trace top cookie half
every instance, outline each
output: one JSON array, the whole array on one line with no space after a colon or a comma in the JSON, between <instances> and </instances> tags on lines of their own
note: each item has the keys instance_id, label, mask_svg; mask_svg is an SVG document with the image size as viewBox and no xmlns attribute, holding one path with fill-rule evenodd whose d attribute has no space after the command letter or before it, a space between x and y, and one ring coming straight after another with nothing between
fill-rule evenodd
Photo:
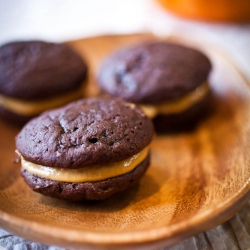
<instances>
[{"instance_id":1,"label":"top cookie half","mask_svg":"<svg viewBox=\"0 0 250 250\"><path fill-rule=\"evenodd\" d=\"M41 165L62 168L77 168L120 161L128 158L138 153L143 149L151 142L153 135L153 126L151 122L141 110L135 106L120 100L107 98L92 98L76 101L64 107L46 112L27 123L18 135L16 139L16 147L25 160Z\"/></svg>"},{"instance_id":2,"label":"top cookie half","mask_svg":"<svg viewBox=\"0 0 250 250\"><path fill-rule=\"evenodd\" d=\"M145 43L130 47L123 48L115 52L104 60L99 70L98 81L100 86L103 91L113 96L118 96L126 100L137 103L153 104L177 99L195 90L198 86L206 81L210 72L212 66L208 58L204 54L199 51L179 45L170 43L157 41Z\"/></svg>"},{"instance_id":3,"label":"top cookie half","mask_svg":"<svg viewBox=\"0 0 250 250\"><path fill-rule=\"evenodd\" d=\"M15 98L21 100L34 100L47 99L59 95L66 94L70 91L78 89L86 78L87 74L87 66L84 60L68 46L64 44L58 44L40 41L24 41L20 42L14 42L6 44L0 47L0 94L9 97Z\"/></svg>"}]
</instances>

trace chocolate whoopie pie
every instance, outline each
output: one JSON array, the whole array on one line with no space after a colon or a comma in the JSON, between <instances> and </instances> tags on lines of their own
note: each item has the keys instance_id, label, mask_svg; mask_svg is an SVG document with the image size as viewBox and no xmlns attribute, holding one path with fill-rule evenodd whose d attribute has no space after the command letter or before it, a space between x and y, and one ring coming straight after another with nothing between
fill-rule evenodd
<instances>
[{"instance_id":1,"label":"chocolate whoopie pie","mask_svg":"<svg viewBox=\"0 0 250 250\"><path fill-rule=\"evenodd\" d=\"M6 44L0 47L0 115L8 119L21 124L27 121L32 117L36 116L47 109L58 107L72 101L82 97L82 89L87 76L87 66L84 60L66 44L59 44L40 41L22 41L20 42L14 42Z\"/></svg>"},{"instance_id":2,"label":"chocolate whoopie pie","mask_svg":"<svg viewBox=\"0 0 250 250\"><path fill-rule=\"evenodd\" d=\"M45 112L38 117L34 118L26 124L16 138L16 145L17 151L21 158L21 173L26 183L35 191L53 197L75 201L90 200L100 200L105 199L114 194L130 187L136 183L143 176L149 165L149 145L154 134L152 122L141 110L133 104L127 103L118 99L103 98L99 97L79 100L61 108Z\"/></svg>"},{"instance_id":3,"label":"chocolate whoopie pie","mask_svg":"<svg viewBox=\"0 0 250 250\"><path fill-rule=\"evenodd\" d=\"M112 96L120 97L130 102L139 103L145 112L154 122L158 131L174 125L181 125L195 118L208 102L210 93L210 88L207 80L212 66L210 60L200 51L179 45L162 41L156 41L139 44L131 47L121 48L106 58L101 65L98 75L98 81L101 89L106 93Z\"/></svg>"}]
</instances>

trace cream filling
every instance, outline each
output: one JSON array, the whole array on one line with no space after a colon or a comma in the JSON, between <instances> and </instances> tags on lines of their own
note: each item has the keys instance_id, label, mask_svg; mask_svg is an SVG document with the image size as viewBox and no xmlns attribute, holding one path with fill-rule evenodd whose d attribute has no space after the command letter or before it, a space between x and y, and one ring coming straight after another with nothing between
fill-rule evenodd
<instances>
[{"instance_id":1,"label":"cream filling","mask_svg":"<svg viewBox=\"0 0 250 250\"><path fill-rule=\"evenodd\" d=\"M64 104L72 101L78 98L82 97L83 93L82 87L78 89L63 95L44 100L32 101L25 101L10 97L7 97L3 95L0 95L0 106L4 107L6 109L18 114L22 115L31 116L36 115L48 109L58 107Z\"/></svg>"},{"instance_id":2,"label":"cream filling","mask_svg":"<svg viewBox=\"0 0 250 250\"><path fill-rule=\"evenodd\" d=\"M147 157L149 150L148 146L137 154L125 160L118 162L112 163L105 165L89 166L77 169L68 169L48 167L40 165L35 164L27 161L21 156L21 163L22 167L32 174L48 179L64 182L72 182L76 183L94 181L98 181L106 179L120 175L125 174L131 171L143 161Z\"/></svg>"},{"instance_id":3,"label":"cream filling","mask_svg":"<svg viewBox=\"0 0 250 250\"><path fill-rule=\"evenodd\" d=\"M159 104L155 105L141 105L141 107L144 112L149 118L153 118L159 114L177 114L182 112L201 100L208 94L209 90L209 86L208 82L204 82L203 84L198 87L192 92L177 100L167 101L169 102L163 102Z\"/></svg>"}]
</instances>

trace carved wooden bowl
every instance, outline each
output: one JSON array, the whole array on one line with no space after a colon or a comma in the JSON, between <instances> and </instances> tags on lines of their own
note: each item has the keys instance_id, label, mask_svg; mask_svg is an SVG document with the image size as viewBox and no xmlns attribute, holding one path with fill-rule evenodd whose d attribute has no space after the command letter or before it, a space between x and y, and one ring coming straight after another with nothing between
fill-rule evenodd
<instances>
[{"instance_id":1,"label":"carved wooden bowl","mask_svg":"<svg viewBox=\"0 0 250 250\"><path fill-rule=\"evenodd\" d=\"M213 91L211 111L193 130L156 136L151 146L151 166L138 185L105 201L93 202L72 203L46 197L31 191L19 175L20 165L13 163L15 146L14 138L20 129L0 120L0 226L13 233L34 241L71 248L112 249L141 249L168 246L196 234L209 229L225 221L235 214L245 203L250 197L250 186L249 182L250 174L250 128L249 124L250 110L249 102L250 98L250 87L248 82L236 67L223 55L214 48L174 37L167 39L199 48L209 55L214 65L210 80ZM90 84L88 90L88 95L94 95L98 93L95 83L94 77L101 59L112 50L122 45L155 38L148 34L137 35L102 36L69 42L78 52L86 57L91 69Z\"/></svg>"}]
</instances>

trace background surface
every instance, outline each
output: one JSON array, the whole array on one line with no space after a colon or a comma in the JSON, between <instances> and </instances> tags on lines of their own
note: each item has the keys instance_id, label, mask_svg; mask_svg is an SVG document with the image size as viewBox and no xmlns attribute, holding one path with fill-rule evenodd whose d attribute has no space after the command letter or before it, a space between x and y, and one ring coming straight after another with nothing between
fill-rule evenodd
<instances>
[{"instance_id":1,"label":"background surface","mask_svg":"<svg viewBox=\"0 0 250 250\"><path fill-rule=\"evenodd\" d=\"M179 35L193 38L204 43L208 43L213 44L223 50L236 61L240 64L246 75L250 78L249 62L250 62L250 23L227 23L196 21L184 19L174 15L164 10L153 0L93 0L30 0L0 0L0 45L7 42L15 40L19 40L42 39L57 42L104 34L116 34L152 31L160 35Z\"/></svg>"}]
</instances>

